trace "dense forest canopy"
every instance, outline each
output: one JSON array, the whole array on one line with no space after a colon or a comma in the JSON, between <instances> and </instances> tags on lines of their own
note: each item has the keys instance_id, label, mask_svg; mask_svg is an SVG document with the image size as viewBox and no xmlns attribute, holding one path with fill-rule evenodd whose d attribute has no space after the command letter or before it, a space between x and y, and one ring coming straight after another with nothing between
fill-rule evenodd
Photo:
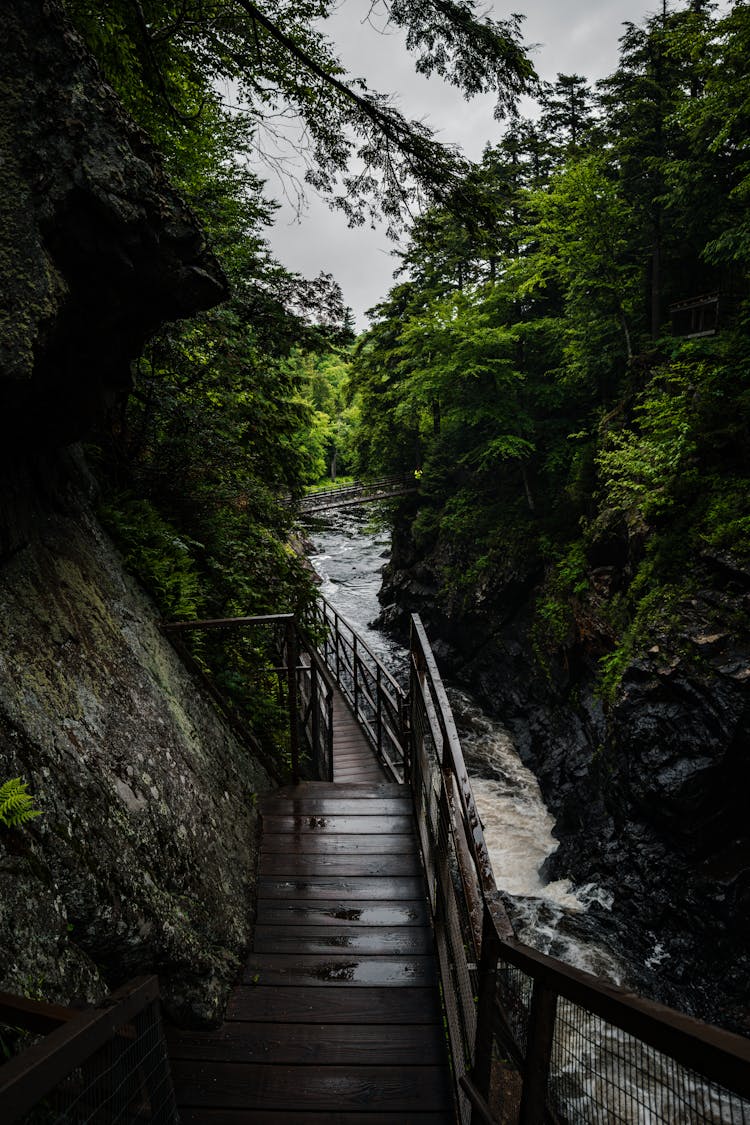
<instances>
[{"instance_id":1,"label":"dense forest canopy","mask_svg":"<svg viewBox=\"0 0 750 1125\"><path fill-rule=\"evenodd\" d=\"M400 258L399 281L375 311L374 326L357 344L353 378L362 410L361 466L372 473L421 466L423 499L412 531L419 552L437 551L443 561L444 589L467 593L523 558L547 574L537 600L536 630L539 656L586 633L591 568L625 564L625 584L607 600L605 636L598 637L606 690L614 690L619 669L632 651L702 580L691 560L731 556L746 563L750 552L748 488L748 203L747 109L750 12L740 2L719 18L715 4L694 0L624 28L617 71L591 89L583 75L563 74L541 90L536 119L512 118L503 137L466 176L461 191L475 199L472 223L444 204L430 207L416 220Z\"/></svg>"},{"instance_id":2,"label":"dense forest canopy","mask_svg":"<svg viewBox=\"0 0 750 1125\"><path fill-rule=\"evenodd\" d=\"M228 279L229 299L208 313L170 325L152 338L135 367L133 391L96 436L90 452L106 485L104 515L131 567L154 593L165 617L226 616L289 610L310 598L310 583L287 539L292 516L280 501L326 473L351 469L357 408L348 402L341 356L353 339L351 316L331 275L306 280L274 260L265 237L275 209L252 167L282 120L300 119L307 139L305 180L356 224L382 218L393 231L428 202L461 201L467 166L457 149L437 142L422 123L407 120L391 100L345 72L324 29L331 2L254 4L246 0L65 0L67 12L124 104L160 152L170 178L194 209ZM382 7L388 22L403 31L419 72L439 76L465 93L495 92L498 116L510 112L520 92L534 87L535 75L521 45L519 17L497 22L478 15L473 0L414 0ZM264 662L244 639L232 657L206 640L197 654L229 687L238 688L242 662Z\"/></svg>"},{"instance_id":3,"label":"dense forest canopy","mask_svg":"<svg viewBox=\"0 0 750 1125\"><path fill-rule=\"evenodd\" d=\"M170 617L286 609L309 595L295 557L285 544L290 519L278 496L335 473L422 469L423 500L412 532L419 551L444 543L444 588L467 591L517 556L535 559L546 575L535 624L540 655L580 629L576 608L587 587L587 566L629 557L627 586L613 593L601 655L609 689L637 637L690 591L686 555L748 551L746 334L748 257L747 54L750 19L744 3L719 16L716 4L691 0L624 28L617 70L593 89L582 75L564 74L540 86L521 43L521 18L481 19L471 2L390 4L386 17L404 32L418 70L456 84L466 95L495 90L500 134L474 166L341 67L324 29L330 3L257 6L246 0L115 1L105 6L69 0L66 8L122 99L162 153L169 173L198 214L228 276L231 297L217 309L163 330L137 364L134 390L96 446L109 491L106 510L133 567L149 582ZM301 118L309 141L306 179L356 224L382 217L394 232L411 218L393 289L375 310L373 328L358 340L351 369L352 318L334 278L302 279L273 259L264 236L274 210L250 164L283 114ZM683 329L692 317L716 315L721 331L696 337ZM515 108L520 93L536 92L539 114L523 119ZM674 308L698 296L707 298L703 314Z\"/></svg>"}]
</instances>

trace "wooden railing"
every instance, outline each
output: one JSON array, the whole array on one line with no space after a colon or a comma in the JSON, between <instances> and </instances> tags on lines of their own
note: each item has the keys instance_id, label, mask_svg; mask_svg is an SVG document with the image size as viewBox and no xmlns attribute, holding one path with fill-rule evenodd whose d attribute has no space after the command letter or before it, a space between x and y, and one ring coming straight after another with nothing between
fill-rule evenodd
<instances>
[{"instance_id":1,"label":"wooden railing","mask_svg":"<svg viewBox=\"0 0 750 1125\"><path fill-rule=\"evenodd\" d=\"M574 1123L692 1125L747 1125L750 1120L750 1041L664 1007L540 953L516 940L502 905L448 698L420 618L412 616L407 693L346 621L323 599L301 629L288 624L289 615L279 615L288 639L284 666L278 670L289 677L291 728L330 732L330 710L326 721L313 724L307 689L297 690L303 676L318 699L327 701L335 679L390 776L411 785L433 919L454 1078L457 1119L464 1125L570 1125ZM193 625L228 627L227 621Z\"/></svg>"},{"instance_id":2,"label":"wooden railing","mask_svg":"<svg viewBox=\"0 0 750 1125\"><path fill-rule=\"evenodd\" d=\"M317 512L358 505L397 497L415 491L418 486L416 477L412 474L388 477L366 482L357 481L351 484L313 492L302 497L298 504L300 514L313 514Z\"/></svg>"},{"instance_id":3,"label":"wooden railing","mask_svg":"<svg viewBox=\"0 0 750 1125\"><path fill-rule=\"evenodd\" d=\"M162 628L185 663L200 680L241 737L248 738L247 723L241 712L194 658L181 638L189 631L248 631L255 636L262 631L267 634L264 644L265 657L257 674L276 677L279 694L286 708L289 724L291 781L295 785L301 778L302 754L306 753L315 776L321 780L332 780L333 682L324 662L306 631L301 631L294 615L290 613L212 619L199 619L163 623ZM259 745L253 744L253 751L262 761L271 776L282 782L286 780L282 763L262 753Z\"/></svg>"},{"instance_id":4,"label":"wooden railing","mask_svg":"<svg viewBox=\"0 0 750 1125\"><path fill-rule=\"evenodd\" d=\"M479 816L446 693L420 618L412 616L410 655L410 753L407 771L412 789L427 873L456 1089L460 1122L539 1124L543 1122L652 1123L731 1123L750 1123L750 1041L680 1014L544 955L516 940L500 901Z\"/></svg>"},{"instance_id":5,"label":"wooden railing","mask_svg":"<svg viewBox=\"0 0 750 1125\"><path fill-rule=\"evenodd\" d=\"M179 1120L160 1019L158 980L153 975L129 983L96 1008L81 1011L0 993L0 1024L45 1036L0 1067L0 1120L6 1125L28 1121L73 1124L89 1122L105 1125L127 1122L155 1125L178 1125Z\"/></svg>"},{"instance_id":6,"label":"wooden railing","mask_svg":"<svg viewBox=\"0 0 750 1125\"><path fill-rule=\"evenodd\" d=\"M403 782L407 750L405 716L405 693L395 678L378 659L366 643L351 626L324 598L320 597L308 615L307 624L310 635L316 637L316 650L349 704L376 756L392 779Z\"/></svg>"},{"instance_id":7,"label":"wooden railing","mask_svg":"<svg viewBox=\"0 0 750 1125\"><path fill-rule=\"evenodd\" d=\"M304 636L301 642L302 648L298 667L297 708L301 740L311 760L315 777L324 781L333 781L333 701L334 685L333 680L325 664L308 638Z\"/></svg>"}]
</instances>

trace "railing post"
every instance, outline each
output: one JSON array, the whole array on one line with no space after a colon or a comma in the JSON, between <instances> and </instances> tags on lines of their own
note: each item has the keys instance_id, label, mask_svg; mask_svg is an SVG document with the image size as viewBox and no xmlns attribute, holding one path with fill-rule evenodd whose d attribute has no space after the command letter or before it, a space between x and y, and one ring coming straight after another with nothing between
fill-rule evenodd
<instances>
[{"instance_id":1,"label":"railing post","mask_svg":"<svg viewBox=\"0 0 750 1125\"><path fill-rule=\"evenodd\" d=\"M356 632L353 632L352 660L353 672L353 704L355 717L359 717L358 694L358 661L357 638Z\"/></svg>"},{"instance_id":2,"label":"railing post","mask_svg":"<svg viewBox=\"0 0 750 1125\"><path fill-rule=\"evenodd\" d=\"M326 746L327 768L327 775L326 780L332 783L333 779L333 692L329 690L326 696Z\"/></svg>"},{"instance_id":3,"label":"railing post","mask_svg":"<svg viewBox=\"0 0 750 1125\"><path fill-rule=\"evenodd\" d=\"M290 742L292 781L294 785L299 784L300 776L298 694L297 689L297 672L298 656L297 629L295 620L289 619L286 624L287 669L290 734Z\"/></svg>"},{"instance_id":4,"label":"railing post","mask_svg":"<svg viewBox=\"0 0 750 1125\"><path fill-rule=\"evenodd\" d=\"M378 756L382 756L382 709L381 686L381 671L379 662L376 666L376 739Z\"/></svg>"},{"instance_id":5,"label":"railing post","mask_svg":"<svg viewBox=\"0 0 750 1125\"><path fill-rule=\"evenodd\" d=\"M478 974L476 1036L475 1041L475 1054L472 1076L474 1085L485 1102L490 1102L490 1093L494 1028L494 1011L497 998L497 969L499 954L499 944L497 932L490 911L485 907L483 914L482 939Z\"/></svg>"},{"instance_id":6,"label":"railing post","mask_svg":"<svg viewBox=\"0 0 750 1125\"><path fill-rule=\"evenodd\" d=\"M556 992L550 989L538 979L534 981L530 1008L525 1065L523 1077L523 1088L519 1119L519 1125L542 1125L544 1118L558 997Z\"/></svg>"},{"instance_id":7,"label":"railing post","mask_svg":"<svg viewBox=\"0 0 750 1125\"><path fill-rule=\"evenodd\" d=\"M341 681L340 668L340 645L339 620L338 615L334 613L334 628L336 683L340 685Z\"/></svg>"},{"instance_id":8,"label":"railing post","mask_svg":"<svg viewBox=\"0 0 750 1125\"><path fill-rule=\"evenodd\" d=\"M311 734L316 770L321 780L329 780L321 776L320 763L321 756L320 735L320 717L319 708L320 704L319 695L318 670L314 659L311 659Z\"/></svg>"}]
</instances>

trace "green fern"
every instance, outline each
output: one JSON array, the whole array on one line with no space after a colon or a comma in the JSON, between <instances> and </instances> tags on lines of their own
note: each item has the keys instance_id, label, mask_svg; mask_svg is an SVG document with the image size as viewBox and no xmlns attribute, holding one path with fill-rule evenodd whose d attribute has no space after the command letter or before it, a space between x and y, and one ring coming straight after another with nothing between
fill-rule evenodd
<instances>
[{"instance_id":1,"label":"green fern","mask_svg":"<svg viewBox=\"0 0 750 1125\"><path fill-rule=\"evenodd\" d=\"M27 792L27 783L18 778L6 780L0 787L0 825L7 827L18 827L41 815L41 811L34 807L34 796Z\"/></svg>"}]
</instances>

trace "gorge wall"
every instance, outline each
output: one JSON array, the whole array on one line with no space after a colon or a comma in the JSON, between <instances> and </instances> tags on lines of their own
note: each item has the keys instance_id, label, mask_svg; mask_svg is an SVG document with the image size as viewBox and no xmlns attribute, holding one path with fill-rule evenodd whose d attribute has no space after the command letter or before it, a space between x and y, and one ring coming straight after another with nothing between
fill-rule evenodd
<instances>
[{"instance_id":1,"label":"gorge wall","mask_svg":"<svg viewBox=\"0 0 750 1125\"><path fill-rule=\"evenodd\" d=\"M600 657L613 649L606 607L614 592L627 584L628 546L618 561L589 559L587 591L577 596L567 636L542 653L534 628L536 604L546 574L543 562L528 553L511 551L479 582L459 590L445 578L467 566L447 540L439 539L430 549L416 548L410 531L415 512L404 507L395 532L392 557L384 575L382 622L403 633L409 611L422 614L444 674L468 685L488 709L510 728L522 758L538 776L545 799L555 816L560 847L548 862L548 876L601 885L614 897L611 911L595 903L579 921L584 933L607 936L629 967L630 984L658 999L746 1033L750 1030L750 965L745 938L750 922L750 852L747 829L750 729L750 573L732 556L707 553L694 562L694 596L671 608L627 660L612 698L603 697Z\"/></svg>"},{"instance_id":2,"label":"gorge wall","mask_svg":"<svg viewBox=\"0 0 750 1125\"><path fill-rule=\"evenodd\" d=\"M0 829L0 989L59 1000L92 999L136 973L158 970L171 1014L190 1023L215 1019L249 934L255 858L254 794L271 782L202 696L159 631L154 608L128 576L94 516L95 488L75 444L130 383L130 362L159 323L213 305L225 295L225 281L191 212L175 194L147 140L126 115L55 2L21 0L6 7L0 54L0 690L0 781L20 775L28 782L43 815L22 829Z\"/></svg>"}]
</instances>

